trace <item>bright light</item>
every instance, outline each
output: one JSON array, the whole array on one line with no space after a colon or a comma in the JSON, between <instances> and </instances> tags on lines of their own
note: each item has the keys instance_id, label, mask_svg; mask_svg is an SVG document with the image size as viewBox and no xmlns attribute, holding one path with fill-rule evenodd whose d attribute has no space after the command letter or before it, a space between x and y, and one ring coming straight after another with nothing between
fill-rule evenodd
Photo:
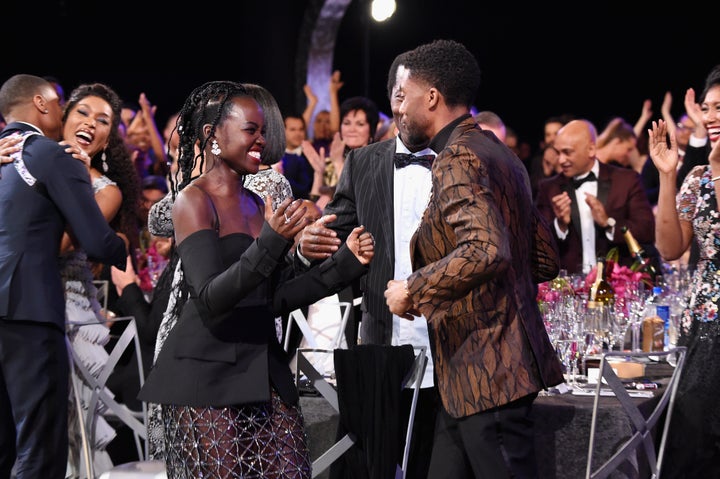
<instances>
[{"instance_id":1,"label":"bright light","mask_svg":"<svg viewBox=\"0 0 720 479\"><path fill-rule=\"evenodd\" d=\"M371 13L374 20L378 22L382 22L386 20L392 16L396 9L396 4L395 0L373 0L371 6Z\"/></svg>"}]
</instances>

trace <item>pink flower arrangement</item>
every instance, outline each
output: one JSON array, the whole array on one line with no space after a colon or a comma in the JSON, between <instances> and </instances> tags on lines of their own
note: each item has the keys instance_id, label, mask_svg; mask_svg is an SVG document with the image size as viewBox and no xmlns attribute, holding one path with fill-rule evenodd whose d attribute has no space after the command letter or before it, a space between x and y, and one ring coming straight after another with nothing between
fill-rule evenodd
<instances>
[{"instance_id":1,"label":"pink flower arrangement","mask_svg":"<svg viewBox=\"0 0 720 479\"><path fill-rule=\"evenodd\" d=\"M641 281L651 286L652 282L649 274L643 271L637 271L633 268L621 265L610 259L606 259L606 266L609 270L608 280L614 291L616 299L624 299L626 290L628 284L636 283ZM558 281L556 280L545 282L538 285L537 302L551 303L557 300L562 294L557 282L553 288L553 281ZM587 295L597 276L597 267L594 267L586 276L581 287L575 290L573 294L580 295ZM566 281L562 287L569 286Z\"/></svg>"},{"instance_id":2,"label":"pink flower arrangement","mask_svg":"<svg viewBox=\"0 0 720 479\"><path fill-rule=\"evenodd\" d=\"M137 262L138 266L138 277L140 280L140 287L143 292L152 292L159 276L162 272L168 261L168 260L157 251L155 241L143 252L138 252Z\"/></svg>"}]
</instances>

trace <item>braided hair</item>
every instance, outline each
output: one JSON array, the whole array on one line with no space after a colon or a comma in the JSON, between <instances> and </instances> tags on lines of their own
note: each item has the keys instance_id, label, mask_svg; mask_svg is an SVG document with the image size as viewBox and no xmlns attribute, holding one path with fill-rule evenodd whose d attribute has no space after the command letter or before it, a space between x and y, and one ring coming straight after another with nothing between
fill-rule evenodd
<instances>
[{"instance_id":1,"label":"braided hair","mask_svg":"<svg viewBox=\"0 0 720 479\"><path fill-rule=\"evenodd\" d=\"M95 168L117 184L122 194L122 201L119 211L109 224L115 231L123 233L130 240L131 252L139 247L138 210L140 203L140 188L139 179L128 150L119 129L121 118L122 101L114 90L102 83L82 84L71 92L64 111L62 120L64 124L70 111L74 109L80 101L88 97L96 97L105 101L110 105L112 112L112 121L107 147L91 158L91 167ZM105 160L108 171L104 171L102 157L105 152Z\"/></svg>"},{"instance_id":2,"label":"braided hair","mask_svg":"<svg viewBox=\"0 0 720 479\"><path fill-rule=\"evenodd\" d=\"M193 180L192 173L198 164L202 172L205 162L205 151L209 138L214 136L217 126L226 118L231 106L230 100L237 97L248 96L248 92L242 84L231 81L210 81L194 89L188 97L179 113L176 126L179 138L178 157L178 171L175 178L180 180L177 188L173 188L173 197ZM203 131L205 124L211 124L211 130L206 137ZM199 145L199 153L196 154L195 145Z\"/></svg>"}]
</instances>

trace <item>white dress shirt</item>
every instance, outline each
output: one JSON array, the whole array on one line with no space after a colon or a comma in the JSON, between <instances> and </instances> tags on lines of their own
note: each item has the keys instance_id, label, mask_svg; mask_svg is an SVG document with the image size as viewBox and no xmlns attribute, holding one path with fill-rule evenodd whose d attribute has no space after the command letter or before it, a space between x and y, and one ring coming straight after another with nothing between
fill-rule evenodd
<instances>
[{"instance_id":1,"label":"white dress shirt","mask_svg":"<svg viewBox=\"0 0 720 479\"><path fill-rule=\"evenodd\" d=\"M585 192L597 197L598 187L598 181L587 181L575 190L575 200L577 204L579 213L583 255L583 259L582 270L583 274L588 274L597 262L595 242L595 227L591 209L585 200ZM554 221L555 229L559 239L564 240L567 236L569 230L564 232L560 230L557 218ZM596 159L591 171L599 179L599 161ZM582 179L591 172L576 177L573 179Z\"/></svg>"},{"instance_id":2,"label":"white dress shirt","mask_svg":"<svg viewBox=\"0 0 720 479\"><path fill-rule=\"evenodd\" d=\"M394 280L405 280L412 272L410 253L410 240L418 227L429 202L432 184L431 174L430 170L422 166L412 164L400 169L394 168L394 250L395 255L394 274ZM393 314L392 345L411 344L415 346L427 346L426 354L428 361L421 387L425 388L433 386L433 364L430 349L427 321L423 316L417 317L412 321ZM396 136L396 153L411 153ZM437 154L429 148L413 154L418 155Z\"/></svg>"}]
</instances>

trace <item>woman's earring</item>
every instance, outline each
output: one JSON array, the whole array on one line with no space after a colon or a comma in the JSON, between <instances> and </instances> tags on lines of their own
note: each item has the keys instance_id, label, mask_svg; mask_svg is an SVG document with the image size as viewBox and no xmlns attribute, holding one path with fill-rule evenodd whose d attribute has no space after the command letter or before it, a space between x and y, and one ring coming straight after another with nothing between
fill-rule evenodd
<instances>
[{"instance_id":1,"label":"woman's earring","mask_svg":"<svg viewBox=\"0 0 720 479\"><path fill-rule=\"evenodd\" d=\"M106 154L104 149L101 155L102 166L103 172L107 172L109 168L106 159Z\"/></svg>"},{"instance_id":2,"label":"woman's earring","mask_svg":"<svg viewBox=\"0 0 720 479\"><path fill-rule=\"evenodd\" d=\"M221 154L221 150L216 139L214 139L213 138L212 143L211 151L213 155L218 156Z\"/></svg>"}]
</instances>

